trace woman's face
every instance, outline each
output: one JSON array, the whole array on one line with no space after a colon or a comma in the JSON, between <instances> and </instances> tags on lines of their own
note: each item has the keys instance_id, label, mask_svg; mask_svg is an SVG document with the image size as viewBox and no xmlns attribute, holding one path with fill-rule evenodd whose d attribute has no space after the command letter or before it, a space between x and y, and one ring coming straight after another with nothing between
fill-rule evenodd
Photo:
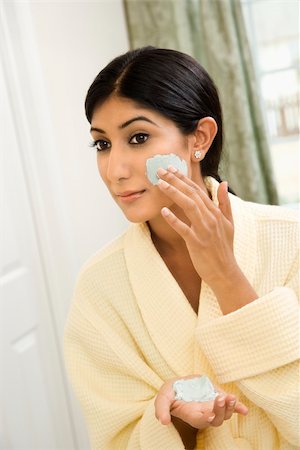
<instances>
[{"instance_id":1,"label":"woman's face","mask_svg":"<svg viewBox=\"0 0 300 450\"><path fill-rule=\"evenodd\" d=\"M187 162L188 168L188 176L190 176L190 166L189 137L183 135L173 122L156 112L141 106L129 99L112 96L94 110L91 126L91 133L97 149L97 163L99 172L104 182L108 188L113 198L120 207L129 221L134 222L144 222L156 218L160 213L162 206L172 207L172 201L163 194L157 186L151 184L146 175L146 160L154 155L174 153ZM129 196L129 192L138 193Z\"/></svg>"}]
</instances>

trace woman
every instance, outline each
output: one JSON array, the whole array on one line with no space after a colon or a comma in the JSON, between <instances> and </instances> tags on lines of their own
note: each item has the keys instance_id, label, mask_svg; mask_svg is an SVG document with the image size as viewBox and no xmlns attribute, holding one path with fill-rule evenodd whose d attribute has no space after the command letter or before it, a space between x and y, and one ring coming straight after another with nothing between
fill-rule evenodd
<instances>
[{"instance_id":1,"label":"woman","mask_svg":"<svg viewBox=\"0 0 300 450\"><path fill-rule=\"evenodd\" d=\"M244 201L227 191L227 183L220 180L218 170L222 147L222 117L217 91L207 72L190 57L177 51L147 47L129 52L115 59L99 73L88 91L85 106L97 155L99 173L114 199L132 224L126 232L90 258L79 274L65 333L65 356L70 377L84 412L93 450L117 449L168 450L184 449L247 450L295 449L299 447L297 396L298 385L297 296L297 222L295 213L276 206L260 205ZM219 395L209 404L176 400L172 383L179 379L187 379L200 375L208 375ZM175 167L159 168L156 174L158 183L151 184L146 162L159 155L164 156L173 154L187 165L186 176Z\"/></svg>"}]
</instances>

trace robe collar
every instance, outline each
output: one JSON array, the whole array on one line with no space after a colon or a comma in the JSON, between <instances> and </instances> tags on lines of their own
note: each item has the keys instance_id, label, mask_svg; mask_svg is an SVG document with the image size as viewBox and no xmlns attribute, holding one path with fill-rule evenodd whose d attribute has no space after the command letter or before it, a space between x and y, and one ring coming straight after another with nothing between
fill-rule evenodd
<instances>
[{"instance_id":1,"label":"robe collar","mask_svg":"<svg viewBox=\"0 0 300 450\"><path fill-rule=\"evenodd\" d=\"M194 350L195 332L196 328L202 321L206 322L222 315L218 302L213 292L207 284L202 280L198 317L192 308L180 287L164 262L152 241L150 231L146 223L132 224L124 236L124 251L130 282L146 327L154 343L175 376L183 376L194 372L194 367L192 355ZM234 235L234 251L237 262L251 284L253 282L255 263L250 256L256 253L256 231L254 217L246 202L230 194L230 198L234 221L235 230ZM211 194L213 202L218 206L217 193L219 183L211 177L206 177L204 181ZM251 247L251 252L247 251Z\"/></svg>"}]
</instances>

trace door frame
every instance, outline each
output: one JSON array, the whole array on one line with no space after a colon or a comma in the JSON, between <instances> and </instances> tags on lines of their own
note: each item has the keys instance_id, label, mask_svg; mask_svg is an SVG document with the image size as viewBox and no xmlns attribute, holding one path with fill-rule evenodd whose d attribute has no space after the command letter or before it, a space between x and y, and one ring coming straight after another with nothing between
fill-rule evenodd
<instances>
[{"instance_id":1,"label":"door frame","mask_svg":"<svg viewBox=\"0 0 300 450\"><path fill-rule=\"evenodd\" d=\"M50 334L49 338L55 342L54 347L57 353L54 358L57 362L56 367L52 367L51 375L54 380L55 389L50 394L55 401L58 415L55 413L56 429L64 432L68 450L88 450L89 446L83 420L76 400L67 380L64 367L62 346L64 326L74 282L74 275L77 269L75 264L78 259L72 238L72 229L67 209L67 203L64 191L60 166L56 151L55 138L50 112L34 31L29 3L13 1L2 3L0 22L0 64L2 65L12 113L16 119L16 137L19 144L19 155L25 177L41 267L42 278L46 294L41 300L41 309Z\"/></svg>"}]
</instances>

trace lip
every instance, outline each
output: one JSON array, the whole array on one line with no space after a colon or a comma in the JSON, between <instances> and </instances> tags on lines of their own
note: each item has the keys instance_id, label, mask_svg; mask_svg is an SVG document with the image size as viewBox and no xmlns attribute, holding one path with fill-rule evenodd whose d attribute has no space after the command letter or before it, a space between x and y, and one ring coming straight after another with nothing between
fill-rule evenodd
<instances>
[{"instance_id":1,"label":"lip","mask_svg":"<svg viewBox=\"0 0 300 450\"><path fill-rule=\"evenodd\" d=\"M144 194L145 190L140 190L142 191L126 191L116 195L124 202L128 202L133 201L139 198Z\"/></svg>"}]
</instances>

